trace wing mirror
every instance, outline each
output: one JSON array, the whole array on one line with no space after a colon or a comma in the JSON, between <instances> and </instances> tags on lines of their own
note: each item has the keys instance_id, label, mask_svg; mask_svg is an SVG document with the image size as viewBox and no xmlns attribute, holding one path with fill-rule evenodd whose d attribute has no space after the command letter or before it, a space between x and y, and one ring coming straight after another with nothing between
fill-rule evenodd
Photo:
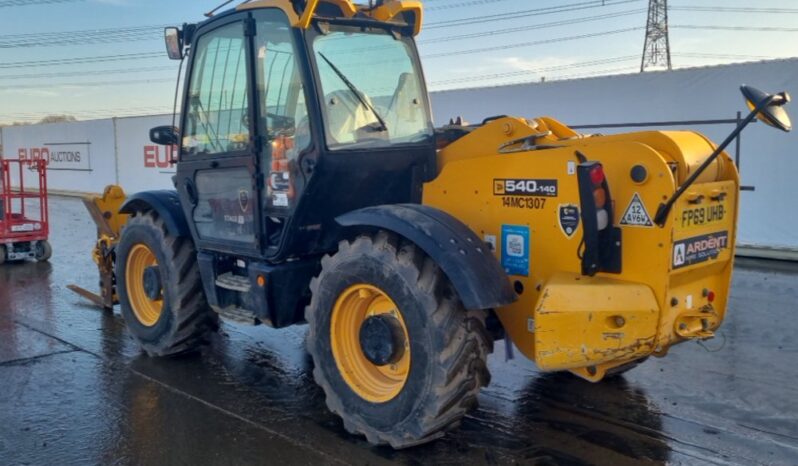
<instances>
[{"instance_id":1,"label":"wing mirror","mask_svg":"<svg viewBox=\"0 0 798 466\"><path fill-rule=\"evenodd\" d=\"M750 110L754 112L761 103L769 99L769 103L759 110L756 114L757 118L768 125L786 132L791 131L791 121L789 116L783 106L791 101L790 95L786 92L773 95L747 85L742 85L741 91Z\"/></svg>"},{"instance_id":2,"label":"wing mirror","mask_svg":"<svg viewBox=\"0 0 798 466\"><path fill-rule=\"evenodd\" d=\"M179 141L178 130L176 127L170 126L161 126L150 129L150 141L156 144L168 146L177 145Z\"/></svg>"},{"instance_id":3,"label":"wing mirror","mask_svg":"<svg viewBox=\"0 0 798 466\"><path fill-rule=\"evenodd\" d=\"M183 38L180 29L176 27L167 27L164 31L164 35L167 52L170 59L177 60L181 60L183 57Z\"/></svg>"}]
</instances>

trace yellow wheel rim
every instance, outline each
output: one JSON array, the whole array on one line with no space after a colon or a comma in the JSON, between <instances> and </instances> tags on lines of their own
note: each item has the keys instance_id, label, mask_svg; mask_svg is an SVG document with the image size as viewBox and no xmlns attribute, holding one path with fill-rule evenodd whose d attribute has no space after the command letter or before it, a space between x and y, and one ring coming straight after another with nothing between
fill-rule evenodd
<instances>
[{"instance_id":1,"label":"yellow wheel rim","mask_svg":"<svg viewBox=\"0 0 798 466\"><path fill-rule=\"evenodd\" d=\"M154 326L159 319L161 315L163 307L163 299L152 300L147 296L144 286L144 274L147 268L158 265L157 259L149 247L143 244L136 244L131 250L128 256L125 271L125 281L129 302L136 317L141 324L148 327Z\"/></svg>"},{"instance_id":2,"label":"yellow wheel rim","mask_svg":"<svg viewBox=\"0 0 798 466\"><path fill-rule=\"evenodd\" d=\"M370 285L358 284L348 288L339 296L334 306L331 319L331 347L339 371L350 388L362 398L373 403L382 403L390 401L401 392L408 378L411 358L408 333L406 325L399 309L390 297L378 288ZM361 327L367 318L387 313L397 319L404 336L404 350L400 359L394 363L382 366L376 365L367 359L361 348L359 335Z\"/></svg>"}]
</instances>

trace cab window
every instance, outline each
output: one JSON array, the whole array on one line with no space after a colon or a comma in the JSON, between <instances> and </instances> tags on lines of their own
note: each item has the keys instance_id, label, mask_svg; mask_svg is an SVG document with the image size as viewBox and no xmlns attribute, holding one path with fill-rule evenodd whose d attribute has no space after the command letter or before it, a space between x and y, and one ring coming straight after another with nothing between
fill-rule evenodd
<instances>
[{"instance_id":1,"label":"cab window","mask_svg":"<svg viewBox=\"0 0 798 466\"><path fill-rule=\"evenodd\" d=\"M257 32L255 39L256 71L262 129L265 133L267 141L261 155L261 165L267 173L264 205L278 215L294 206L298 189L295 177L298 155L311 144L310 127L304 87L293 34L285 14L277 10L268 10L256 16Z\"/></svg>"},{"instance_id":2,"label":"cab window","mask_svg":"<svg viewBox=\"0 0 798 466\"><path fill-rule=\"evenodd\" d=\"M206 33L198 40L189 89L182 145L183 155L215 154L241 151L247 148L250 134L248 122L249 104L247 77L246 48L242 23L234 23Z\"/></svg>"},{"instance_id":3,"label":"cab window","mask_svg":"<svg viewBox=\"0 0 798 466\"><path fill-rule=\"evenodd\" d=\"M312 45L321 86L323 115L327 145L331 150L361 148L373 148L427 141L433 133L428 103L424 94L416 53L411 38L397 37L382 29L358 29L339 26L340 30L332 30L328 33L315 37Z\"/></svg>"}]
</instances>

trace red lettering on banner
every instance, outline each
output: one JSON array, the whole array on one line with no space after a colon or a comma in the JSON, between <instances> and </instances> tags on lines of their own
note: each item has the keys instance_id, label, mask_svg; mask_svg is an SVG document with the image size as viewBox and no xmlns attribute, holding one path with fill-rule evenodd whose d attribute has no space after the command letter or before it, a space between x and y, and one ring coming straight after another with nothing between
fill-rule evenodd
<instances>
[{"instance_id":1,"label":"red lettering on banner","mask_svg":"<svg viewBox=\"0 0 798 466\"><path fill-rule=\"evenodd\" d=\"M144 166L147 168L169 168L171 165L172 155L174 148L170 146L168 146L162 151L160 146L154 145L146 145L144 148Z\"/></svg>"},{"instance_id":2,"label":"red lettering on banner","mask_svg":"<svg viewBox=\"0 0 798 466\"><path fill-rule=\"evenodd\" d=\"M31 148L27 149L23 148L18 149L18 158L21 160L30 162L40 160L44 160L46 165L49 165L50 161L50 154L48 148L44 147L45 148Z\"/></svg>"},{"instance_id":3,"label":"red lettering on banner","mask_svg":"<svg viewBox=\"0 0 798 466\"><path fill-rule=\"evenodd\" d=\"M147 168L156 168L155 159L155 153L157 150L157 146L144 146L144 166Z\"/></svg>"}]
</instances>

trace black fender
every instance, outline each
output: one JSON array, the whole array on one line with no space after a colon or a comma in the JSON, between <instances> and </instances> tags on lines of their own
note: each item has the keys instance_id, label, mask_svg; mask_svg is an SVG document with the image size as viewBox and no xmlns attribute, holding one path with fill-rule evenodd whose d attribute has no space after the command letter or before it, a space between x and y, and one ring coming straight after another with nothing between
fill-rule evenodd
<instances>
[{"instance_id":1,"label":"black fender","mask_svg":"<svg viewBox=\"0 0 798 466\"><path fill-rule=\"evenodd\" d=\"M190 236L190 231L187 222L176 191L168 190L158 190L156 191L149 191L139 192L129 197L121 207L119 212L125 214L131 214L151 210L157 213L158 216L163 219L168 233L174 236Z\"/></svg>"},{"instance_id":2,"label":"black fender","mask_svg":"<svg viewBox=\"0 0 798 466\"><path fill-rule=\"evenodd\" d=\"M485 242L478 237L470 228L448 213L432 207L413 204L398 204L363 208L343 215L336 218L337 223L344 227L376 228L390 231L407 239L420 248L437 263L452 283L465 308L469 310L496 308L510 304L516 300L516 296L511 286L509 278Z\"/></svg>"}]
</instances>

